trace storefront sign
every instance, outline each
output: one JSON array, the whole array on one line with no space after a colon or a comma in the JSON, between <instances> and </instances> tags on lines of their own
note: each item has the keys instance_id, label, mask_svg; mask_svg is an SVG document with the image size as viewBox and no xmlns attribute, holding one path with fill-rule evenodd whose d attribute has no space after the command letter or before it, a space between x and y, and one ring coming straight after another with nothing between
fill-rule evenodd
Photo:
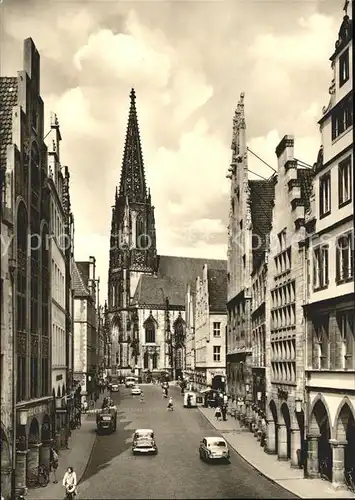
<instances>
[{"instance_id":1,"label":"storefront sign","mask_svg":"<svg viewBox=\"0 0 355 500\"><path fill-rule=\"evenodd\" d=\"M48 404L42 404L40 405L28 408L28 418L30 418L42 413L48 413L49 411Z\"/></svg>"}]
</instances>

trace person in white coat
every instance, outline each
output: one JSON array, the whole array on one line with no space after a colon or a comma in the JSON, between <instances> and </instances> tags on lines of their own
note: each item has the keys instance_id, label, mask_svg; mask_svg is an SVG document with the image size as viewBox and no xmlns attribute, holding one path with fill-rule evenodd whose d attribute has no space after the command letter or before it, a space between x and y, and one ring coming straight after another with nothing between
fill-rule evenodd
<instances>
[{"instance_id":1,"label":"person in white coat","mask_svg":"<svg viewBox=\"0 0 355 500\"><path fill-rule=\"evenodd\" d=\"M66 491L76 494L77 480L76 474L73 468L69 466L64 476L63 481L63 486L65 487Z\"/></svg>"}]
</instances>

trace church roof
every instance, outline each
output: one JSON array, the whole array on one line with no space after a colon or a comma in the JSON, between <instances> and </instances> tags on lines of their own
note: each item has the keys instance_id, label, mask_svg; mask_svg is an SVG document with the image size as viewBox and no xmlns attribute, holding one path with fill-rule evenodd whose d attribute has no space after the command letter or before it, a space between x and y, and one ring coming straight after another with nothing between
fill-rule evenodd
<instances>
[{"instance_id":1,"label":"church roof","mask_svg":"<svg viewBox=\"0 0 355 500\"><path fill-rule=\"evenodd\" d=\"M127 197L130 202L135 201L141 203L145 201L147 194L144 167L138 122L135 100L136 96L133 87L130 94L130 105L128 122L123 156L119 192L120 198L124 199Z\"/></svg>"},{"instance_id":2,"label":"church roof","mask_svg":"<svg viewBox=\"0 0 355 500\"><path fill-rule=\"evenodd\" d=\"M211 313L227 313L227 308L226 306L227 302L227 271L220 269L211 269L207 268L208 289L209 303L209 309Z\"/></svg>"},{"instance_id":3,"label":"church roof","mask_svg":"<svg viewBox=\"0 0 355 500\"><path fill-rule=\"evenodd\" d=\"M6 168L6 154L7 146L12 145L12 113L13 107L17 105L18 87L17 77L0 77L0 121L1 125L0 132L0 168Z\"/></svg>"},{"instance_id":4,"label":"church roof","mask_svg":"<svg viewBox=\"0 0 355 500\"><path fill-rule=\"evenodd\" d=\"M83 274L83 270L80 265L83 263L78 263L74 261L73 266L73 279L74 297L89 297L90 293L88 288L85 283L85 274Z\"/></svg>"},{"instance_id":5,"label":"church roof","mask_svg":"<svg viewBox=\"0 0 355 500\"><path fill-rule=\"evenodd\" d=\"M195 282L197 277L202 274L202 269L206 263L209 269L223 270L226 274L227 265L227 261L223 260L168 256L158 256L158 269L157 276L143 274L140 278L133 300L133 304L156 306L163 306L167 296L169 299L170 306L185 307L185 297L187 285L190 284L192 291L195 289Z\"/></svg>"}]
</instances>

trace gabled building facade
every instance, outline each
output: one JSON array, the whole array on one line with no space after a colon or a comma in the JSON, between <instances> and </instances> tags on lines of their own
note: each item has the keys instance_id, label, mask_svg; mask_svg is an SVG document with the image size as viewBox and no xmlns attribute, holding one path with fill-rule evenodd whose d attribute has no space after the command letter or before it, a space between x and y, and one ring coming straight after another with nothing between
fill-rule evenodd
<instances>
[{"instance_id":1,"label":"gabled building facade","mask_svg":"<svg viewBox=\"0 0 355 500\"><path fill-rule=\"evenodd\" d=\"M108 312L111 335L111 370L126 375L134 371L137 375L165 373L174 378L183 375L185 369L186 339L185 298L187 285L191 284L194 288L196 278L206 262L214 268L225 268L225 262L211 259L197 259L157 255L154 208L150 193L146 185L142 150L137 116L135 92L133 88L130 94L130 106L127 130L123 156L120 185L116 192L112 215L110 243L110 258L108 284Z\"/></svg>"},{"instance_id":2,"label":"gabled building facade","mask_svg":"<svg viewBox=\"0 0 355 500\"><path fill-rule=\"evenodd\" d=\"M227 291L227 274L225 270L219 270L209 269L208 265L204 265L202 271L201 276L197 278L196 283L195 306L195 379L200 389L205 389L209 387L216 389L221 389L224 393L226 386L226 354L225 349L227 317L226 305Z\"/></svg>"},{"instance_id":3,"label":"gabled building facade","mask_svg":"<svg viewBox=\"0 0 355 500\"><path fill-rule=\"evenodd\" d=\"M304 406L305 363L304 338L305 333L303 311L305 278L306 272L304 248L298 244L304 239L306 214L309 210L313 172L312 168L301 168L294 155L294 140L292 136L285 136L277 147L278 169L275 179L275 200L270 237L270 246L268 254L268 264L266 312L267 321L266 326L267 436L266 452L278 455L279 460L290 461L291 467L302 467L305 447L304 438L305 427Z\"/></svg>"},{"instance_id":4,"label":"gabled building facade","mask_svg":"<svg viewBox=\"0 0 355 500\"><path fill-rule=\"evenodd\" d=\"M12 225L12 244L9 248L11 261L9 269L13 275L12 289L13 331L14 364L9 364L14 374L14 389L16 422L12 411L12 422L18 423L11 426L11 433L16 442L16 470L15 487L17 491L36 484L39 464L49 465L50 441L53 429L52 423L53 405L51 394L51 314L50 232L50 196L47 180L47 149L44 143L43 104L40 94L40 56L31 38L24 41L24 65L17 77L1 79L2 99L6 99L6 115L2 116L5 120L2 125L5 141L1 141L2 167L6 168L6 185L4 199L7 210L6 215Z\"/></svg>"},{"instance_id":5,"label":"gabled building facade","mask_svg":"<svg viewBox=\"0 0 355 500\"><path fill-rule=\"evenodd\" d=\"M228 317L226 350L228 388L232 397L237 403L237 416L248 427L255 417L252 406L258 401L257 407L261 407L266 398L265 373L265 311L264 298L255 293L257 287L262 290L265 285L265 273L266 251L268 247L268 234L270 233L274 194L274 181L248 179L248 155L246 139L246 127L244 105L244 94L241 94L233 122L232 160L227 177L231 180L230 209L228 232L228 273L227 277L228 295L227 301ZM254 287L254 303L253 299L253 285Z\"/></svg>"},{"instance_id":6,"label":"gabled building facade","mask_svg":"<svg viewBox=\"0 0 355 500\"><path fill-rule=\"evenodd\" d=\"M89 261L81 262L74 262L73 273L74 299L74 376L76 384L80 384L81 388L81 393L84 398L91 397L94 391L97 378L98 367L97 350L98 345L97 330L97 308L96 285L96 258L91 256Z\"/></svg>"},{"instance_id":7,"label":"gabled building facade","mask_svg":"<svg viewBox=\"0 0 355 500\"><path fill-rule=\"evenodd\" d=\"M195 350L196 346L195 341L195 307L196 303L195 298L195 293L192 293L190 285L187 285L186 298L185 297L186 333L186 340L185 363L185 374L190 380L193 386L195 383L195 364L196 352Z\"/></svg>"},{"instance_id":8,"label":"gabled building facade","mask_svg":"<svg viewBox=\"0 0 355 500\"><path fill-rule=\"evenodd\" d=\"M320 473L328 477L335 487L344 487L344 471L355 470L355 344L354 291L354 214L353 107L353 72L352 43L353 21L346 13L343 19L333 54L330 59L333 72L333 77L329 91L331 97L328 106L323 109L323 115L319 122L322 140L322 145L315 168L312 210L308 218L308 237L305 241L307 250L309 279L307 284L305 309L307 332L306 386L308 411L308 477L318 477Z\"/></svg>"}]
</instances>

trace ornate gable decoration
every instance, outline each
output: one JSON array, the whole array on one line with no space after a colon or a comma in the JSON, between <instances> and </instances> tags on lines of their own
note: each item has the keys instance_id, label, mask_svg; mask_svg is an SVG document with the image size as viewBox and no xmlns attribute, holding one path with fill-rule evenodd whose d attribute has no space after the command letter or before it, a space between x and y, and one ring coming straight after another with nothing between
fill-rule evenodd
<instances>
[{"instance_id":1,"label":"ornate gable decoration","mask_svg":"<svg viewBox=\"0 0 355 500\"><path fill-rule=\"evenodd\" d=\"M144 329L148 329L153 327L154 329L157 328L158 328L158 324L155 318L153 317L152 312L151 310L150 313L148 317L144 322L143 325Z\"/></svg>"}]
</instances>

